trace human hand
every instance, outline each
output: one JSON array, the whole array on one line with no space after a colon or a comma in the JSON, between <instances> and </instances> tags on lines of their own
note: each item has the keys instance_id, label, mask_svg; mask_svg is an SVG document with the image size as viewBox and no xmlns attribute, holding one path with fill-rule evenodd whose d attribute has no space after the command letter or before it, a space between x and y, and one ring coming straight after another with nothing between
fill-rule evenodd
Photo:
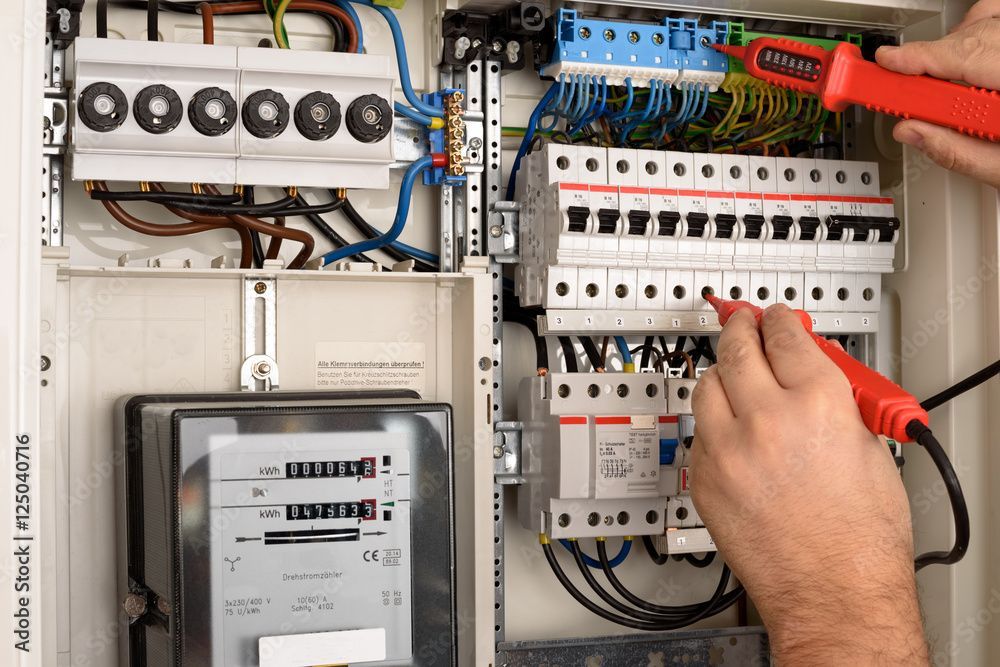
<instances>
[{"instance_id":1,"label":"human hand","mask_svg":"<svg viewBox=\"0 0 1000 667\"><path fill-rule=\"evenodd\" d=\"M912 536L908 500L891 453L863 424L845 375L819 350L797 316L783 305L766 309L759 328L751 313L741 309L725 325L718 346L718 363L701 376L692 398L696 424L691 466L693 502L724 558L749 592L769 631L772 650L779 662L868 663L875 654L892 663L927 661L915 588Z\"/></svg>"},{"instance_id":2,"label":"human hand","mask_svg":"<svg viewBox=\"0 0 1000 667\"><path fill-rule=\"evenodd\" d=\"M876 61L885 68L906 74L926 74L942 79L963 81L972 85L994 90L1000 88L1000 0L982 0L971 8L964 20L941 40L907 43L897 47L881 47L876 53ZM1000 188L1000 144L979 140L947 128L916 120L904 120L895 125L894 136L897 141L916 147L942 167L970 176Z\"/></svg>"}]
</instances>

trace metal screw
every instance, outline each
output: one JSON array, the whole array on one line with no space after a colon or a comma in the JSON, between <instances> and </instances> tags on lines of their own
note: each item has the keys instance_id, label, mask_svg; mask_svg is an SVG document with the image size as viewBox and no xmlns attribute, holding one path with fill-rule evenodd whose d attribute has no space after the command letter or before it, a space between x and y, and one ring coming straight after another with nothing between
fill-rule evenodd
<instances>
[{"instance_id":1,"label":"metal screw","mask_svg":"<svg viewBox=\"0 0 1000 667\"><path fill-rule=\"evenodd\" d=\"M41 358L41 371L48 371L51 366L51 361L49 357L43 355Z\"/></svg>"},{"instance_id":2,"label":"metal screw","mask_svg":"<svg viewBox=\"0 0 1000 667\"><path fill-rule=\"evenodd\" d=\"M456 40L455 45L454 54L456 59L460 60L464 58L468 49L470 48L471 42L468 37L463 35Z\"/></svg>"},{"instance_id":3,"label":"metal screw","mask_svg":"<svg viewBox=\"0 0 1000 667\"><path fill-rule=\"evenodd\" d=\"M652 37L653 43L657 45L662 45L664 42L664 38L663 34L659 33L655 33Z\"/></svg>"},{"instance_id":4,"label":"metal screw","mask_svg":"<svg viewBox=\"0 0 1000 667\"><path fill-rule=\"evenodd\" d=\"M490 236L494 238L498 238L502 236L503 232L503 227L500 225L492 225L489 230Z\"/></svg>"},{"instance_id":5,"label":"metal screw","mask_svg":"<svg viewBox=\"0 0 1000 667\"><path fill-rule=\"evenodd\" d=\"M503 457L504 453L504 449L501 445L496 445L493 449L493 455L495 459L499 459Z\"/></svg>"},{"instance_id":6,"label":"metal screw","mask_svg":"<svg viewBox=\"0 0 1000 667\"><path fill-rule=\"evenodd\" d=\"M145 614L147 610L147 602L145 597L136 593L128 593L123 601L123 608L129 618L138 618Z\"/></svg>"},{"instance_id":7,"label":"metal screw","mask_svg":"<svg viewBox=\"0 0 1000 667\"><path fill-rule=\"evenodd\" d=\"M483 42L480 38L475 38L472 42L472 46L474 49L478 49L482 46Z\"/></svg>"},{"instance_id":8,"label":"metal screw","mask_svg":"<svg viewBox=\"0 0 1000 667\"><path fill-rule=\"evenodd\" d=\"M579 36L585 40L591 38L591 33L590 29L584 26L579 29Z\"/></svg>"},{"instance_id":9,"label":"metal screw","mask_svg":"<svg viewBox=\"0 0 1000 667\"><path fill-rule=\"evenodd\" d=\"M171 605L167 599L163 597L158 597L156 601L156 605L159 610L165 615L169 616L172 611Z\"/></svg>"},{"instance_id":10,"label":"metal screw","mask_svg":"<svg viewBox=\"0 0 1000 667\"><path fill-rule=\"evenodd\" d=\"M630 31L628 34L628 39L630 43L635 44L639 42L640 36L638 32L634 31Z\"/></svg>"},{"instance_id":11,"label":"metal screw","mask_svg":"<svg viewBox=\"0 0 1000 667\"><path fill-rule=\"evenodd\" d=\"M700 46L704 48L710 48L710 47L712 43L709 37L703 35L700 39Z\"/></svg>"},{"instance_id":12,"label":"metal screw","mask_svg":"<svg viewBox=\"0 0 1000 667\"><path fill-rule=\"evenodd\" d=\"M604 30L603 35L605 40L609 42L613 41L616 36L615 32L610 28Z\"/></svg>"},{"instance_id":13,"label":"metal screw","mask_svg":"<svg viewBox=\"0 0 1000 667\"><path fill-rule=\"evenodd\" d=\"M504 44L502 40L496 39L492 42L491 46L494 53L501 53L504 49Z\"/></svg>"},{"instance_id":14,"label":"metal screw","mask_svg":"<svg viewBox=\"0 0 1000 667\"><path fill-rule=\"evenodd\" d=\"M482 138L476 137L472 137L469 142L469 147L472 149L480 149L483 144Z\"/></svg>"},{"instance_id":15,"label":"metal screw","mask_svg":"<svg viewBox=\"0 0 1000 667\"><path fill-rule=\"evenodd\" d=\"M254 374L261 377L265 377L269 375L271 370L271 367L269 363L265 361L261 361L254 365Z\"/></svg>"},{"instance_id":16,"label":"metal screw","mask_svg":"<svg viewBox=\"0 0 1000 667\"><path fill-rule=\"evenodd\" d=\"M480 358L478 363L480 370L486 371L491 367L492 363L491 358L484 356Z\"/></svg>"},{"instance_id":17,"label":"metal screw","mask_svg":"<svg viewBox=\"0 0 1000 667\"><path fill-rule=\"evenodd\" d=\"M262 294L266 292L267 288L266 283L262 282L257 282L254 286L254 291L258 294Z\"/></svg>"},{"instance_id":18,"label":"metal screw","mask_svg":"<svg viewBox=\"0 0 1000 667\"><path fill-rule=\"evenodd\" d=\"M513 40L509 42L508 41L506 49L508 61L512 63L516 63L519 59L519 53L521 49L521 46L519 42Z\"/></svg>"}]
</instances>

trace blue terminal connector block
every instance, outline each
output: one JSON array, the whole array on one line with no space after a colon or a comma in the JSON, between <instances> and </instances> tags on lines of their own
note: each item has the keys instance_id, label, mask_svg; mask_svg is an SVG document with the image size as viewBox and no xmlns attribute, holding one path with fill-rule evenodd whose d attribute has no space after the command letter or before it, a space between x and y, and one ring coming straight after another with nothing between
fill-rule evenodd
<instances>
[{"instance_id":1,"label":"blue terminal connector block","mask_svg":"<svg viewBox=\"0 0 1000 667\"><path fill-rule=\"evenodd\" d=\"M542 75L573 82L579 74L582 79L599 80L604 77L608 85L623 85L627 78L635 87L650 87L653 80L672 85L686 82L708 84L713 90L721 82L729 68L728 58L710 47L712 43L726 44L728 36L728 22L715 22L709 27L699 27L696 21L687 19L665 19L662 24L636 23L581 18L574 9L562 9L559 13L552 61L539 68Z\"/></svg>"},{"instance_id":2,"label":"blue terminal connector block","mask_svg":"<svg viewBox=\"0 0 1000 667\"><path fill-rule=\"evenodd\" d=\"M423 101L433 106L446 109L445 124L442 128L428 130L428 137L429 149L431 153L441 153L451 156L449 136L454 136L454 128L449 129L449 116L445 98L465 91L457 88L446 88L440 91L421 95ZM450 169L443 167L433 167L423 171L423 185L454 186L465 183L467 178L464 174L460 175L449 173Z\"/></svg>"}]
</instances>

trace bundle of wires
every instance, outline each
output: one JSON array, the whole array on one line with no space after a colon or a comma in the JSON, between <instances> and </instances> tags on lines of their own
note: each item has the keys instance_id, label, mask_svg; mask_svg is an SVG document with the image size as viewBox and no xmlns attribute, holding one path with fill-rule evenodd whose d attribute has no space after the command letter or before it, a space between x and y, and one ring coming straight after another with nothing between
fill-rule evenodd
<instances>
[{"instance_id":1,"label":"bundle of wires","mask_svg":"<svg viewBox=\"0 0 1000 667\"><path fill-rule=\"evenodd\" d=\"M617 596L605 588L591 572L591 566L576 540L569 540L568 548L571 552L580 574L590 589L606 606L599 604L586 595L573 583L560 564L551 546L550 540L543 534L540 539L544 555L553 573L559 582L574 599L588 610L606 620L630 628L648 631L666 631L679 629L721 612L730 607L742 598L746 591L738 583L732 590L728 590L732 579L728 566L723 565L719 581L709 599L701 603L678 605L658 605L643 599L628 589L614 571L616 561L609 559L604 539L597 539L597 565Z\"/></svg>"},{"instance_id":2,"label":"bundle of wires","mask_svg":"<svg viewBox=\"0 0 1000 667\"><path fill-rule=\"evenodd\" d=\"M836 140L842 133L842 115L825 111L814 96L774 87L744 74L729 73L717 91L711 91L706 84L694 82L671 83L654 79L635 83L628 77L621 86L609 85L605 77L574 74L560 76L538 103L524 128L503 127L504 136L522 136L522 141L514 160L506 198L514 199L516 175L536 136L545 136L556 142L593 144L597 146L659 149L664 148L686 151L794 156L802 154L814 155L816 150L840 146Z\"/></svg>"}]
</instances>

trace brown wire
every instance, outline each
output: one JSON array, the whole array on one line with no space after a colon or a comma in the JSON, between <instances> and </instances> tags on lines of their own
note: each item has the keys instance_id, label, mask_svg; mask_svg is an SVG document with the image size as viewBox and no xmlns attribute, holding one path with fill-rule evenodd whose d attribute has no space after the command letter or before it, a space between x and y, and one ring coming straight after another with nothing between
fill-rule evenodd
<instances>
[{"instance_id":1,"label":"brown wire","mask_svg":"<svg viewBox=\"0 0 1000 667\"><path fill-rule=\"evenodd\" d=\"M696 372L692 357L686 352L682 350L677 350L668 353L664 356L664 360L668 363L673 359L679 357L683 358L687 367L687 377L692 379L695 378Z\"/></svg>"},{"instance_id":2,"label":"brown wire","mask_svg":"<svg viewBox=\"0 0 1000 667\"><path fill-rule=\"evenodd\" d=\"M245 220L251 219L268 229L264 232L271 238L265 255L265 259L273 260L279 257L281 244L283 239L304 242L301 238L296 238L294 234L288 233L298 231L285 228L285 217L274 217L274 224L265 223L259 218L250 216L233 214L226 216L235 223L246 225ZM203 189L211 195L221 195L220 191L213 184L202 184ZM310 246L308 255L302 265L308 260L314 246L314 239L307 232L298 232L309 238ZM289 268L301 268L301 266L294 266L290 263ZM261 227L252 227L260 231ZM286 231L280 231L274 228L282 229Z\"/></svg>"},{"instance_id":3,"label":"brown wire","mask_svg":"<svg viewBox=\"0 0 1000 667\"><path fill-rule=\"evenodd\" d=\"M183 236L223 228L231 228L236 230L240 236L243 247L241 265L247 254L247 249L251 249L249 232L239 226L229 222L192 222L177 224L166 224L152 223L140 219L128 213L117 201L109 200L103 200L101 202L112 217L124 226L136 232L152 236L163 237ZM108 191L106 183L102 181L93 181L94 190Z\"/></svg>"},{"instance_id":4,"label":"brown wire","mask_svg":"<svg viewBox=\"0 0 1000 667\"><path fill-rule=\"evenodd\" d=\"M164 204L165 209L182 218L196 223L211 224L219 228L231 228L236 230L240 236L241 242L241 248L240 269L253 268L253 247L250 232L247 227L232 220L225 216L217 216L205 214L200 214L180 209L168 204ZM150 189L157 192L168 192L161 183L150 182Z\"/></svg>"},{"instance_id":5,"label":"brown wire","mask_svg":"<svg viewBox=\"0 0 1000 667\"><path fill-rule=\"evenodd\" d=\"M214 44L214 16L255 11L263 13L265 10L262 2L249 0L245 2L215 3L202 2L199 6L202 16L204 44ZM358 37L356 26L348 14L339 7L314 0L294 0L289 6L287 11L308 11L325 13L334 17L342 23L347 39L346 52L353 53L357 51Z\"/></svg>"},{"instance_id":6,"label":"brown wire","mask_svg":"<svg viewBox=\"0 0 1000 667\"><path fill-rule=\"evenodd\" d=\"M315 240L309 233L297 229L266 223L257 218L240 214L226 214L233 221L272 237L279 236L284 239L300 243L304 246L299 252L288 264L288 269L301 269L308 262L315 246ZM210 194L219 194L218 189L208 183L201 186ZM273 259L277 256L268 258Z\"/></svg>"}]
</instances>

